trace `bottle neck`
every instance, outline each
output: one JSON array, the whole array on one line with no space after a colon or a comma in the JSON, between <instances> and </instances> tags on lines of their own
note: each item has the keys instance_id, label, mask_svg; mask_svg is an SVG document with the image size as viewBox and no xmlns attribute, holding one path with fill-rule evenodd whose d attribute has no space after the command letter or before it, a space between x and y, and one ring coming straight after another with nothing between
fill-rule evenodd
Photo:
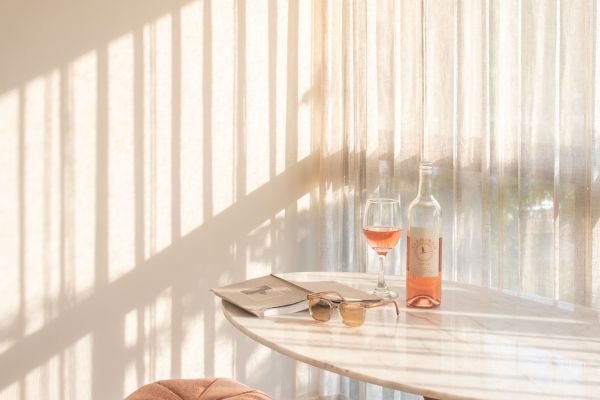
<instances>
[{"instance_id":1,"label":"bottle neck","mask_svg":"<svg viewBox=\"0 0 600 400\"><path fill-rule=\"evenodd\" d=\"M432 197L433 193L432 189L433 183L432 171L431 167L425 168L421 167L420 170L419 182L418 193L418 197L425 198Z\"/></svg>"}]
</instances>

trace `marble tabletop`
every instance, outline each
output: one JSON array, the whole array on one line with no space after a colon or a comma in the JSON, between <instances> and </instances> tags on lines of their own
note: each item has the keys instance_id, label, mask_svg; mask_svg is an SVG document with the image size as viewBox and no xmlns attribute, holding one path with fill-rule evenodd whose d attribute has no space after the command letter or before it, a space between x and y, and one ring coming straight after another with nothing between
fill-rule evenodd
<instances>
[{"instance_id":1,"label":"marble tabletop","mask_svg":"<svg viewBox=\"0 0 600 400\"><path fill-rule=\"evenodd\" d=\"M294 359L362 381L438 399L600 399L600 312L591 309L524 296L519 296L473 285L444 282L441 308L425 310L408 308L400 301L401 309L398 318L392 306L368 309L365 324L356 328L346 327L337 316L327 323L316 322L305 312L275 317L257 318L228 303L223 302L224 315L233 325L252 339ZM291 280L335 280L363 289L369 289L376 281L375 275L348 273L319 273L285 274ZM386 276L388 283L400 290L400 300L404 298L404 280Z\"/></svg>"}]
</instances>

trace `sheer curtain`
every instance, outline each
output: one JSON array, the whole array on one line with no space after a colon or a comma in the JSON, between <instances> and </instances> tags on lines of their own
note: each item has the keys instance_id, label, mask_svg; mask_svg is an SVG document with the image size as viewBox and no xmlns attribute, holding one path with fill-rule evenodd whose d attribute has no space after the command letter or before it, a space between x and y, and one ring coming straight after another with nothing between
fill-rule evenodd
<instances>
[{"instance_id":1,"label":"sheer curtain","mask_svg":"<svg viewBox=\"0 0 600 400\"><path fill-rule=\"evenodd\" d=\"M400 195L404 211L416 193L418 160L423 157L435 163L435 192L444 212L443 278L498 288L529 296L540 296L553 301L600 307L600 102L596 101L600 71L596 59L599 52L597 2L589 0L549 1L513 0L451 1L348 0L315 3L315 59L318 82L322 91L317 146L321 156L321 256L324 268L334 271L376 271L376 263L368 253L359 228L364 200L371 195ZM411 397L324 374L323 392L339 391L353 398L407 398ZM404 242L393 252L389 273L404 274Z\"/></svg>"}]
</instances>

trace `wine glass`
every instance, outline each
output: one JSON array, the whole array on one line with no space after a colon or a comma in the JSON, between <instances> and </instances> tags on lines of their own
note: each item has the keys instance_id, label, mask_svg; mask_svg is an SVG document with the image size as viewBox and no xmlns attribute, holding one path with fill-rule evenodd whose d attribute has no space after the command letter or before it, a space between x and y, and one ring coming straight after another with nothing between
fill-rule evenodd
<instances>
[{"instance_id":1,"label":"wine glass","mask_svg":"<svg viewBox=\"0 0 600 400\"><path fill-rule=\"evenodd\" d=\"M394 298L398 297L398 293L390 288L386 283L384 279L384 272L387 253L396 246L401 236L402 216L399 200L390 198L375 198L367 200L363 221L363 232L369 246L378 253L380 267L378 281L372 293L383 298Z\"/></svg>"}]
</instances>

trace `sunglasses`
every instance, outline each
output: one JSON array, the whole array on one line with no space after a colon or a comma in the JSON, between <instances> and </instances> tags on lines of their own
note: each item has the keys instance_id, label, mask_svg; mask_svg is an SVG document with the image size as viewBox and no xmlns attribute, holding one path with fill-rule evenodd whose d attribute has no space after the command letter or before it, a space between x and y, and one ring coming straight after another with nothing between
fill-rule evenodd
<instances>
[{"instance_id":1,"label":"sunglasses","mask_svg":"<svg viewBox=\"0 0 600 400\"><path fill-rule=\"evenodd\" d=\"M309 312L313 319L322 322L330 321L333 309L339 309L342 321L345 325L353 327L361 326L364 322L367 308L378 307L393 303L396 309L396 314L399 315L399 309L395 300L382 300L374 302L349 302L343 296L337 292L319 292L306 295L309 303Z\"/></svg>"}]
</instances>

